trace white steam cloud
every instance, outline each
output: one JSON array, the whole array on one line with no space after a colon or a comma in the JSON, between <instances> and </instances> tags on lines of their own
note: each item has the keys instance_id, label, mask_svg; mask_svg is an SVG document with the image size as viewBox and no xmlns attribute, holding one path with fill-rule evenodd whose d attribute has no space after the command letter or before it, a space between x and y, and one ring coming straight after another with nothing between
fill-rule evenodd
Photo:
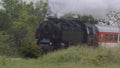
<instances>
[{"instance_id":1,"label":"white steam cloud","mask_svg":"<svg viewBox=\"0 0 120 68\"><path fill-rule=\"evenodd\" d=\"M60 16L64 15L66 13L71 13L85 15L83 14L88 15L86 14L91 15L92 15L96 17L101 18L105 17L106 13L109 11L120 11L120 0L48 0L49 2L49 6L51 10L51 12L54 14L58 14L56 15Z\"/></svg>"}]
</instances>

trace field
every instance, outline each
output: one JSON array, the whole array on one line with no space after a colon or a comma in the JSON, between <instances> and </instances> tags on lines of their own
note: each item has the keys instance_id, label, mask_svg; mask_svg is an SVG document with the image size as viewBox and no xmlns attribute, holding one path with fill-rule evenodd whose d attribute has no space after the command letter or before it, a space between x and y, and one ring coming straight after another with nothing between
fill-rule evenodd
<instances>
[{"instance_id":1,"label":"field","mask_svg":"<svg viewBox=\"0 0 120 68\"><path fill-rule=\"evenodd\" d=\"M52 53L50 53L41 57L40 57L37 59L28 59L16 58L12 58L4 56L0 57L0 68L120 68L120 64L119 66L120 60L120 48L111 48L113 49L105 48L94 48L82 47L76 46L78 47L71 47L65 50L60 50L56 52Z\"/></svg>"}]
</instances>

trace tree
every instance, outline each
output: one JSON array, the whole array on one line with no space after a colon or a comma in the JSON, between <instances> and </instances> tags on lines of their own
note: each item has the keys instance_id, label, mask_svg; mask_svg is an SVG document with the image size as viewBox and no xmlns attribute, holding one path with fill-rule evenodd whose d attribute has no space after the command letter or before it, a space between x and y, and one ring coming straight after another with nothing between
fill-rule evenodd
<instances>
[{"instance_id":1,"label":"tree","mask_svg":"<svg viewBox=\"0 0 120 68\"><path fill-rule=\"evenodd\" d=\"M76 15L71 13L67 13L69 14L66 14L60 18L64 18L70 20L71 20L75 18L78 18L81 22L86 23L97 24L98 22L97 18L96 20L92 15L82 15L84 16L80 15Z\"/></svg>"},{"instance_id":2,"label":"tree","mask_svg":"<svg viewBox=\"0 0 120 68\"><path fill-rule=\"evenodd\" d=\"M64 18L69 20L73 19L76 15L71 13L68 13L66 14L60 18Z\"/></svg>"},{"instance_id":3,"label":"tree","mask_svg":"<svg viewBox=\"0 0 120 68\"><path fill-rule=\"evenodd\" d=\"M24 5L22 0L2 0L2 5L6 11L6 15L7 13L13 21L14 20L18 19L20 14L22 10Z\"/></svg>"},{"instance_id":4,"label":"tree","mask_svg":"<svg viewBox=\"0 0 120 68\"><path fill-rule=\"evenodd\" d=\"M78 15L78 17L83 23L87 23L96 24L98 23L98 20L96 19L91 15L84 15L82 16Z\"/></svg>"},{"instance_id":5,"label":"tree","mask_svg":"<svg viewBox=\"0 0 120 68\"><path fill-rule=\"evenodd\" d=\"M114 24L118 26L120 29L120 12L113 11L109 11L107 14L107 17L108 21L112 21L113 22L109 24L113 25L114 25Z\"/></svg>"},{"instance_id":6,"label":"tree","mask_svg":"<svg viewBox=\"0 0 120 68\"><path fill-rule=\"evenodd\" d=\"M29 15L33 15L35 10L34 5L34 3L32 2L29 3L24 5L27 5L25 7Z\"/></svg>"},{"instance_id":7,"label":"tree","mask_svg":"<svg viewBox=\"0 0 120 68\"><path fill-rule=\"evenodd\" d=\"M29 48L28 46L30 46L31 49L34 46L38 46L33 42L35 42L34 35L34 33L39 24L39 22L43 21L47 14L47 4L49 4L45 1L43 1L37 2L36 6L33 2L29 3L24 2L21 0L0 0L3 2L1 2L4 9L1 9L0 12L0 31L3 31L9 35L11 39L9 39L13 44L11 45L15 45L13 46L18 48L18 50L21 50L21 46L23 48L27 46ZM6 43L8 42L5 39ZM1 36L3 36L2 34ZM1 40L0 42L2 42Z\"/></svg>"},{"instance_id":8,"label":"tree","mask_svg":"<svg viewBox=\"0 0 120 68\"><path fill-rule=\"evenodd\" d=\"M40 22L42 21L47 17L48 13L47 15L48 11L48 1L40 0L42 1L37 2L35 5L35 12L34 12L37 17L39 23Z\"/></svg>"},{"instance_id":9,"label":"tree","mask_svg":"<svg viewBox=\"0 0 120 68\"><path fill-rule=\"evenodd\" d=\"M3 31L8 31L10 28L12 24L11 22L11 18L6 14L4 10L0 10L0 30Z\"/></svg>"}]
</instances>

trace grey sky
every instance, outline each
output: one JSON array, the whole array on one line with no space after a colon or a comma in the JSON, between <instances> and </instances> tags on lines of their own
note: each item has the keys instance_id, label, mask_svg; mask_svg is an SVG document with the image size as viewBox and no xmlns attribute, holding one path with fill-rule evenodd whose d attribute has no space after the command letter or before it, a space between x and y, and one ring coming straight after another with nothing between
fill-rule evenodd
<instances>
[{"instance_id":1,"label":"grey sky","mask_svg":"<svg viewBox=\"0 0 120 68\"><path fill-rule=\"evenodd\" d=\"M51 8L52 12L59 15L63 15L63 14L71 12L77 14L91 14L95 16L96 17L101 17L105 16L107 12L111 10L120 11L120 0L49 0L49 5Z\"/></svg>"}]
</instances>

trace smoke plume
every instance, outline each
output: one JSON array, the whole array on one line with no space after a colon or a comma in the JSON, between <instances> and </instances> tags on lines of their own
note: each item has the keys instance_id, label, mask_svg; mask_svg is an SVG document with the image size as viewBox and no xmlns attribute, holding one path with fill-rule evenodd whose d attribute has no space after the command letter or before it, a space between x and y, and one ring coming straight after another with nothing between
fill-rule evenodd
<instances>
[{"instance_id":1,"label":"smoke plume","mask_svg":"<svg viewBox=\"0 0 120 68\"><path fill-rule=\"evenodd\" d=\"M84 15L93 15L95 17L102 18L106 16L106 13L108 13L108 11L120 11L120 0L48 0L49 2L49 7L53 15L54 14L58 14L56 15L61 16L67 13L70 13Z\"/></svg>"}]
</instances>

